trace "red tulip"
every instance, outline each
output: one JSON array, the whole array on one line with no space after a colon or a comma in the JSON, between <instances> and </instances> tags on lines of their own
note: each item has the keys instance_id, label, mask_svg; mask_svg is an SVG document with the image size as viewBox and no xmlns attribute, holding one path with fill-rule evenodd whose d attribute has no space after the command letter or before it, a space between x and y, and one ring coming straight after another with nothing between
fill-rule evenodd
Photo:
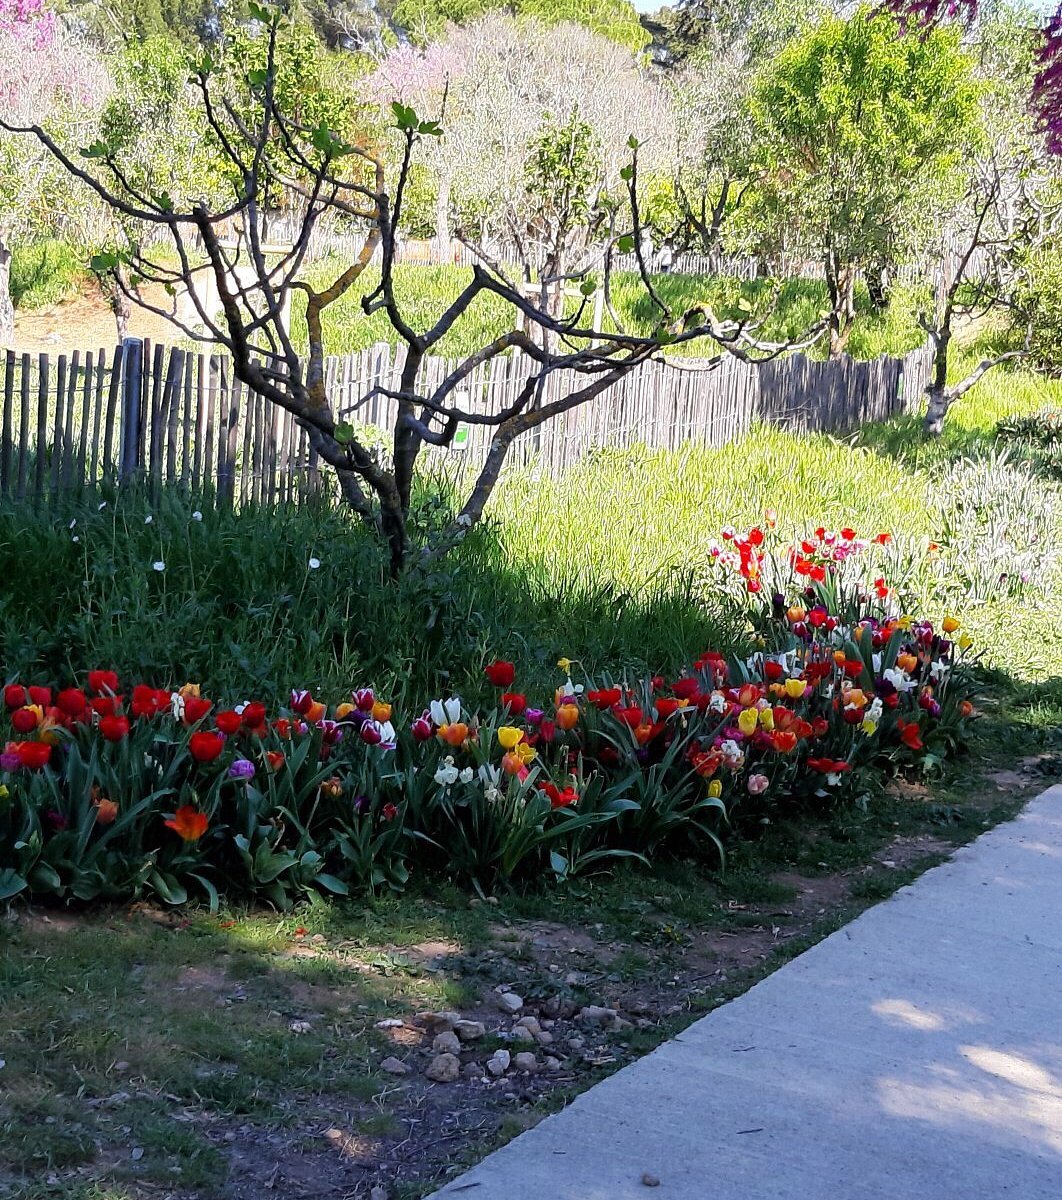
<instances>
[{"instance_id":1,"label":"red tulip","mask_svg":"<svg viewBox=\"0 0 1062 1200\"><path fill-rule=\"evenodd\" d=\"M40 711L35 707L26 706L15 710L11 715L11 723L16 732L23 734L29 733L36 729L40 721Z\"/></svg>"},{"instance_id":2,"label":"red tulip","mask_svg":"<svg viewBox=\"0 0 1062 1200\"><path fill-rule=\"evenodd\" d=\"M308 690L302 690L300 691L292 691L291 696L291 707L293 711L301 715L308 713L313 706L314 702L312 695Z\"/></svg>"},{"instance_id":3,"label":"red tulip","mask_svg":"<svg viewBox=\"0 0 1062 1200\"><path fill-rule=\"evenodd\" d=\"M50 688L36 686L32 686L28 689L31 704L35 704L45 708L51 706L52 702L52 693Z\"/></svg>"},{"instance_id":4,"label":"red tulip","mask_svg":"<svg viewBox=\"0 0 1062 1200\"><path fill-rule=\"evenodd\" d=\"M229 735L234 735L239 731L243 723L240 714L232 710L226 710L216 714L215 719L215 725L220 732Z\"/></svg>"},{"instance_id":5,"label":"red tulip","mask_svg":"<svg viewBox=\"0 0 1062 1200\"><path fill-rule=\"evenodd\" d=\"M622 697L622 691L617 686L598 690L592 690L587 693L587 699L598 709L604 711L621 703Z\"/></svg>"},{"instance_id":6,"label":"red tulip","mask_svg":"<svg viewBox=\"0 0 1062 1200\"><path fill-rule=\"evenodd\" d=\"M46 743L33 741L25 741L15 744L15 750L23 767L33 770L41 769L50 761L52 746Z\"/></svg>"},{"instance_id":7,"label":"red tulip","mask_svg":"<svg viewBox=\"0 0 1062 1200\"><path fill-rule=\"evenodd\" d=\"M104 716L118 714L120 702L116 696L98 696L89 701L91 711L100 716Z\"/></svg>"},{"instance_id":8,"label":"red tulip","mask_svg":"<svg viewBox=\"0 0 1062 1200\"><path fill-rule=\"evenodd\" d=\"M224 748L224 741L222 737L212 732L201 731L193 734L189 741L189 750L192 756L197 762L204 763L213 761L219 757Z\"/></svg>"},{"instance_id":9,"label":"red tulip","mask_svg":"<svg viewBox=\"0 0 1062 1200\"><path fill-rule=\"evenodd\" d=\"M90 691L99 694L109 693L116 694L119 686L118 676L114 671L100 670L96 670L88 672L88 682Z\"/></svg>"},{"instance_id":10,"label":"red tulip","mask_svg":"<svg viewBox=\"0 0 1062 1200\"><path fill-rule=\"evenodd\" d=\"M130 728L130 723L127 717L119 715L107 715L100 719L99 726L100 732L105 739L112 742L119 742L128 735Z\"/></svg>"},{"instance_id":11,"label":"red tulip","mask_svg":"<svg viewBox=\"0 0 1062 1200\"><path fill-rule=\"evenodd\" d=\"M484 672L488 679L494 687L509 688L515 680L515 668L513 663L502 660L498 660L484 668Z\"/></svg>"},{"instance_id":12,"label":"red tulip","mask_svg":"<svg viewBox=\"0 0 1062 1200\"><path fill-rule=\"evenodd\" d=\"M615 710L616 717L624 724L633 729L642 724L643 712L641 708L637 706L628 706L630 707L619 708Z\"/></svg>"},{"instance_id":13,"label":"red tulip","mask_svg":"<svg viewBox=\"0 0 1062 1200\"><path fill-rule=\"evenodd\" d=\"M668 698L659 698L656 702L656 707L659 717L666 719L682 707L681 703L678 699Z\"/></svg>"},{"instance_id":14,"label":"red tulip","mask_svg":"<svg viewBox=\"0 0 1062 1200\"><path fill-rule=\"evenodd\" d=\"M784 668L781 663L773 660L768 660L764 665L764 674L766 679L772 682L776 682L782 678L785 673Z\"/></svg>"},{"instance_id":15,"label":"red tulip","mask_svg":"<svg viewBox=\"0 0 1062 1200\"><path fill-rule=\"evenodd\" d=\"M243 725L249 729L257 729L264 725L266 717L266 708L264 704L259 702L251 702L244 707L241 717Z\"/></svg>"},{"instance_id":16,"label":"red tulip","mask_svg":"<svg viewBox=\"0 0 1062 1200\"><path fill-rule=\"evenodd\" d=\"M73 718L81 716L87 707L87 700L81 689L71 688L59 692L56 702L58 708L66 715Z\"/></svg>"},{"instance_id":17,"label":"red tulip","mask_svg":"<svg viewBox=\"0 0 1062 1200\"><path fill-rule=\"evenodd\" d=\"M8 709L15 709L23 707L27 704L27 693L24 686L17 684L9 684L4 689L4 698L5 704Z\"/></svg>"},{"instance_id":18,"label":"red tulip","mask_svg":"<svg viewBox=\"0 0 1062 1200\"><path fill-rule=\"evenodd\" d=\"M776 730L771 736L771 742L775 750L781 753L790 753L797 745L797 735L793 732L786 730Z\"/></svg>"},{"instance_id":19,"label":"red tulip","mask_svg":"<svg viewBox=\"0 0 1062 1200\"><path fill-rule=\"evenodd\" d=\"M526 696L520 693L510 692L504 692L501 697L502 704L507 707L512 715L517 716L523 713L527 706Z\"/></svg>"},{"instance_id":20,"label":"red tulip","mask_svg":"<svg viewBox=\"0 0 1062 1200\"><path fill-rule=\"evenodd\" d=\"M209 700L194 696L189 696L184 699L183 720L186 725L194 725L209 713L213 705Z\"/></svg>"},{"instance_id":21,"label":"red tulip","mask_svg":"<svg viewBox=\"0 0 1062 1200\"><path fill-rule=\"evenodd\" d=\"M432 722L426 717L423 716L412 721L411 730L414 739L418 742L424 742L430 740L434 734L434 728Z\"/></svg>"},{"instance_id":22,"label":"red tulip","mask_svg":"<svg viewBox=\"0 0 1062 1200\"><path fill-rule=\"evenodd\" d=\"M133 690L131 705L131 709L133 716L138 718L155 716L167 710L171 704L170 694L166 690L155 689L145 685L137 685Z\"/></svg>"},{"instance_id":23,"label":"red tulip","mask_svg":"<svg viewBox=\"0 0 1062 1200\"><path fill-rule=\"evenodd\" d=\"M360 689L353 694L354 703L360 712L370 712L375 702L375 697L372 689Z\"/></svg>"}]
</instances>

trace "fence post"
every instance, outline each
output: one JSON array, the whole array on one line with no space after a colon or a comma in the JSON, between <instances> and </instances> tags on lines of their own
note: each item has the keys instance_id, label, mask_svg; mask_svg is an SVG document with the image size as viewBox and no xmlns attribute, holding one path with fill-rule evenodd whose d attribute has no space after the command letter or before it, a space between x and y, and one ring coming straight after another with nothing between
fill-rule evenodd
<instances>
[{"instance_id":1,"label":"fence post","mask_svg":"<svg viewBox=\"0 0 1062 1200\"><path fill-rule=\"evenodd\" d=\"M121 396L119 478L124 481L135 474L140 466L140 429L143 388L144 344L140 338L125 338L122 343L121 366L122 390Z\"/></svg>"}]
</instances>

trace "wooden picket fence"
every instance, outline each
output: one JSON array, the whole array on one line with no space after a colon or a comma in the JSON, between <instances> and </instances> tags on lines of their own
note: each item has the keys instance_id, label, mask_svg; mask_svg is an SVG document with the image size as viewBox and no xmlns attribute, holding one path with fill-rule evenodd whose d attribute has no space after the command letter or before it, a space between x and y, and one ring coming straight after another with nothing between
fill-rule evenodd
<instances>
[{"instance_id":1,"label":"wooden picket fence","mask_svg":"<svg viewBox=\"0 0 1062 1200\"><path fill-rule=\"evenodd\" d=\"M6 499L47 498L121 481L144 480L156 490L165 485L212 497L221 504L293 502L320 491L331 475L324 470L297 420L236 380L229 358L130 340L114 349L54 356L7 353L3 362L0 497ZM928 378L930 351L924 346L900 359L814 361L798 354L752 367L729 356L695 370L656 362L645 364L593 401L518 438L509 453L511 466L529 465L556 476L593 451L641 444L674 450L689 442L718 446L738 438L760 420L797 432L844 431L901 413L920 397ZM364 352L326 360L326 383L341 418L386 432L394 426L397 402L371 392L375 385L396 389L405 352L381 343ZM512 404L527 377L530 365L520 356L484 363L463 382L454 402L467 412L490 413ZM487 452L491 428L470 423L459 428L452 447L427 451L456 465L480 466ZM550 376L536 403L549 404L587 381L560 373ZM430 358L422 365L421 384L428 388L442 381L455 364Z\"/></svg>"}]
</instances>

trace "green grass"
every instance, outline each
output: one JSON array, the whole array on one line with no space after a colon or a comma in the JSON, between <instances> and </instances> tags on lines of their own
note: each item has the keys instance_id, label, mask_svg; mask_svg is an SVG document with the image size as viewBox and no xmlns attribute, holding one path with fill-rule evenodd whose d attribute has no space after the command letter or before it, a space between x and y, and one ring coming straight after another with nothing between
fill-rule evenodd
<instances>
[{"instance_id":1,"label":"green grass","mask_svg":"<svg viewBox=\"0 0 1062 1200\"><path fill-rule=\"evenodd\" d=\"M740 319L739 301L748 301L755 316L764 320L762 336L772 340L797 339L822 316L828 301L824 282L797 278L780 282L777 292L769 281L668 275L653 278L654 289L677 316L698 304L709 304L722 319ZM872 312L865 289L858 292L859 314L848 349L855 358L873 358L885 353L901 354L920 345L925 339L915 320L915 305L921 294L914 288L897 286L890 309L884 315ZM394 271L396 297L407 321L417 330L429 329L472 277L471 267L400 265ZM360 299L379 283L379 271L373 268L342 298L325 311L324 341L330 354L345 354L364 350L379 342L396 343L396 335L382 310L365 316ZM438 353L449 358L470 354L513 328L513 311L494 294L481 293L439 344ZM661 317L637 274L617 274L612 285L613 302L624 328L633 334L650 335ZM312 264L307 277L316 287L330 283L346 265L337 259ZM704 338L679 346L678 353L697 355L715 354L718 347ZM296 339L305 339L305 328L300 316L305 302L296 296L294 328ZM824 357L826 344L822 340L808 353Z\"/></svg>"},{"instance_id":2,"label":"green grass","mask_svg":"<svg viewBox=\"0 0 1062 1200\"><path fill-rule=\"evenodd\" d=\"M51 306L73 297L90 277L87 268L87 254L84 249L69 243L53 240L15 245L12 256L10 285L13 302L17 309L31 310Z\"/></svg>"}]
</instances>

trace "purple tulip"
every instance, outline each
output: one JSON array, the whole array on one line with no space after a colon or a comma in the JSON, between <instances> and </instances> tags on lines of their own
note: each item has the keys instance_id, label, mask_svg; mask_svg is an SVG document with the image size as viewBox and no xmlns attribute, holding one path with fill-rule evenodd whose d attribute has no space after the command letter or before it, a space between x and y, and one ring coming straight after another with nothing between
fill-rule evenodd
<instances>
[{"instance_id":1,"label":"purple tulip","mask_svg":"<svg viewBox=\"0 0 1062 1200\"><path fill-rule=\"evenodd\" d=\"M255 767L253 763L246 759L241 758L235 760L229 768L228 773L230 778L242 780L249 780L255 776Z\"/></svg>"}]
</instances>

